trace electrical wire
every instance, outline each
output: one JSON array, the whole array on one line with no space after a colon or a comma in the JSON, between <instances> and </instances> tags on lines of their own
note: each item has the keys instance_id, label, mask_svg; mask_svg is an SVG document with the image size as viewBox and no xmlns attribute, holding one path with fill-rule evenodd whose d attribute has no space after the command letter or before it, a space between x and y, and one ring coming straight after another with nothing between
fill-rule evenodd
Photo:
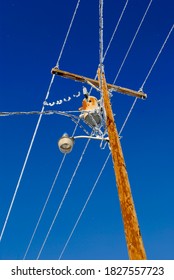
<instances>
[{"instance_id":1,"label":"electrical wire","mask_svg":"<svg viewBox=\"0 0 174 280\"><path fill-rule=\"evenodd\" d=\"M110 47L116 32L118 28L122 18L127 7L129 0L127 0L123 9L120 16L118 21L116 25L113 33L109 42L106 50L104 54L103 59L104 60Z\"/></svg>"},{"instance_id":2,"label":"electrical wire","mask_svg":"<svg viewBox=\"0 0 174 280\"><path fill-rule=\"evenodd\" d=\"M62 111L52 110L48 110L46 111L24 111L8 112L0 112L0 117L4 117L16 115L54 115L52 114L62 115L68 117L73 117L77 119L80 118L74 115L69 114L72 113L89 113L94 111L92 110L82 110L78 111L80 110Z\"/></svg>"},{"instance_id":3,"label":"electrical wire","mask_svg":"<svg viewBox=\"0 0 174 280\"><path fill-rule=\"evenodd\" d=\"M56 174L55 178L53 182L50 190L44 205L43 207L40 215L34 230L28 245L26 251L24 255L23 260L25 260L32 243L33 240L35 236L36 232L38 228L43 215L47 205L50 197L54 188L55 185L58 177L60 173L62 166L66 157L66 154L64 154L64 155L61 162L59 166L59 168Z\"/></svg>"},{"instance_id":4,"label":"electrical wire","mask_svg":"<svg viewBox=\"0 0 174 280\"><path fill-rule=\"evenodd\" d=\"M144 14L138 27L134 36L128 49L126 54L120 67L114 80L113 84L115 84L116 81L120 73L127 58L131 49L138 34L142 25L147 14L149 10L153 0L151 0L149 3L147 8Z\"/></svg>"},{"instance_id":5,"label":"electrical wire","mask_svg":"<svg viewBox=\"0 0 174 280\"><path fill-rule=\"evenodd\" d=\"M4 117L18 115L51 115L55 114L62 115L69 117L73 116L68 113L72 113L77 112L79 113L79 111L61 111L53 110L49 110L47 111L24 111L8 112L0 112L0 117ZM75 116L74 116L74 117L78 118Z\"/></svg>"},{"instance_id":6,"label":"electrical wire","mask_svg":"<svg viewBox=\"0 0 174 280\"><path fill-rule=\"evenodd\" d=\"M134 100L132 105L128 113L122 126L120 130L120 134L121 134L123 130L126 125L126 123L127 123L130 116L134 108L138 98L136 97Z\"/></svg>"},{"instance_id":7,"label":"electrical wire","mask_svg":"<svg viewBox=\"0 0 174 280\"><path fill-rule=\"evenodd\" d=\"M7 215L4 222L0 236L0 241L1 241L7 224L12 208L18 191L23 175L25 168L27 164L34 141L40 124L42 118L42 114L41 114L38 119L33 135L27 152L22 169L16 186L11 202L8 210ZM61 52L58 59L57 63L58 65L62 56L65 45L66 44L69 33L72 26L73 21L77 11L78 5L79 7L80 0L78 0L77 5L74 12L73 17L64 42L63 45ZM53 75L46 94L45 100L47 100L49 96L51 87L53 83L55 75ZM45 107L43 105L41 112L43 112Z\"/></svg>"},{"instance_id":8,"label":"electrical wire","mask_svg":"<svg viewBox=\"0 0 174 280\"><path fill-rule=\"evenodd\" d=\"M79 110L69 111L62 111L50 110L48 111L30 111L26 112L26 111L21 112L23 111L19 112L0 112L0 117L4 117L16 115L51 115L55 114L65 116L69 118L75 123L77 124L78 122L78 126L88 135L90 134L83 125L79 122L81 119L80 116L78 116L70 114L71 113L78 113L79 115ZM90 110L81 110L80 113L84 113L82 112L89 113L94 111L92 110L93 111ZM89 126L87 127L93 127L84 119L82 119L83 122Z\"/></svg>"},{"instance_id":9,"label":"electrical wire","mask_svg":"<svg viewBox=\"0 0 174 280\"><path fill-rule=\"evenodd\" d=\"M102 66L103 60L103 0L100 0L99 3L99 62L101 68ZM102 67L101 69L102 72Z\"/></svg>"},{"instance_id":10,"label":"electrical wire","mask_svg":"<svg viewBox=\"0 0 174 280\"><path fill-rule=\"evenodd\" d=\"M41 220L43 216L45 210L47 206L48 202L53 190L56 183L61 170L65 159L66 158L66 154L65 153L60 164L58 170L54 179L51 187L45 202L40 215L34 230L28 245L26 251L24 255L23 260L25 260L32 243L33 240L35 236L37 230L39 226ZM77 123L73 132L72 137L74 136L78 126L78 123Z\"/></svg>"},{"instance_id":11,"label":"electrical wire","mask_svg":"<svg viewBox=\"0 0 174 280\"><path fill-rule=\"evenodd\" d=\"M170 30L166 37L166 38L159 51L149 71L148 72L147 76L145 77L144 82L143 81L141 88L140 86L140 90L144 90L143 89L151 73L154 68L154 67L156 64L165 46L174 28L174 25L173 25ZM130 109L122 126L120 130L120 132L121 134L123 130L133 110L138 99L137 96L134 100L132 105Z\"/></svg>"},{"instance_id":12,"label":"electrical wire","mask_svg":"<svg viewBox=\"0 0 174 280\"><path fill-rule=\"evenodd\" d=\"M82 160L88 146L90 141L90 139L88 139L84 149L81 155L74 172L71 178L67 188L62 199L60 204L58 208L51 224L46 236L39 252L36 259L38 260L39 259L41 254L43 250L47 240L49 236L53 226L62 207L64 201L67 195L72 183L75 176Z\"/></svg>"},{"instance_id":13,"label":"electrical wire","mask_svg":"<svg viewBox=\"0 0 174 280\"><path fill-rule=\"evenodd\" d=\"M66 242L63 248L59 257L59 261L61 259L63 254L66 249L73 234L82 216L84 211L85 211L87 205L93 193L100 178L110 157L111 153L110 152L106 159L103 166L102 165L101 171L100 171L98 176L95 182L87 199L84 205L76 222Z\"/></svg>"},{"instance_id":14,"label":"electrical wire","mask_svg":"<svg viewBox=\"0 0 174 280\"><path fill-rule=\"evenodd\" d=\"M42 115L40 115L34 131L34 133L30 144L29 147L21 172L16 186L15 191L12 198L9 209L8 208L7 216L6 216L4 224L0 235L0 241L1 241L7 224L12 208L18 191L23 175L28 159L34 142L35 138L36 135L41 121ZM44 109L44 106L41 111L41 113Z\"/></svg>"},{"instance_id":15,"label":"electrical wire","mask_svg":"<svg viewBox=\"0 0 174 280\"><path fill-rule=\"evenodd\" d=\"M56 65L59 69L60 58L61 60L62 54L64 49L69 35L72 25L74 21L74 19L76 15L80 2L80 0L78 0L73 14L68 30L68 31L65 38L64 42L62 46L62 48L60 52L60 54L57 61Z\"/></svg>"},{"instance_id":16,"label":"electrical wire","mask_svg":"<svg viewBox=\"0 0 174 280\"><path fill-rule=\"evenodd\" d=\"M127 1L124 7L117 23L114 30L108 45L106 51L104 52L103 59L103 63L105 59L107 54L112 42L117 30L118 30L118 28L119 26L124 13L127 7L128 1ZM89 93L90 95L93 89L93 87L91 87ZM94 78L95 80L97 77L97 72Z\"/></svg>"},{"instance_id":17,"label":"electrical wire","mask_svg":"<svg viewBox=\"0 0 174 280\"><path fill-rule=\"evenodd\" d=\"M164 42L157 56L156 55L156 60L155 58L154 62L151 67L143 83L141 87L142 90L144 86L155 65L158 60L158 59L162 52L171 34L174 28L174 24L173 24Z\"/></svg>"}]
</instances>

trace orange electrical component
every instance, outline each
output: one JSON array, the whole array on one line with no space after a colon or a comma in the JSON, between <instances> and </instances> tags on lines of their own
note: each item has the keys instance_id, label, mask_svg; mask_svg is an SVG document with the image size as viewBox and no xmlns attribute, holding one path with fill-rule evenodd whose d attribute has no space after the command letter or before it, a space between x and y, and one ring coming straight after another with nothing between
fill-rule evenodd
<instances>
[{"instance_id":1,"label":"orange electrical component","mask_svg":"<svg viewBox=\"0 0 174 280\"><path fill-rule=\"evenodd\" d=\"M82 112L81 116L80 114L80 118L83 118L86 122L89 125L93 127L94 127L101 124L101 117L99 113L99 106L97 98L93 96L88 96L87 98L83 99L82 105L83 106L79 108L79 111L88 111L85 113L86 112Z\"/></svg>"},{"instance_id":2,"label":"orange electrical component","mask_svg":"<svg viewBox=\"0 0 174 280\"><path fill-rule=\"evenodd\" d=\"M82 105L83 106L79 108L80 112L81 110L85 110L89 111L94 110L98 108L98 102L96 97L90 96L86 99L87 98L83 99Z\"/></svg>"}]
</instances>

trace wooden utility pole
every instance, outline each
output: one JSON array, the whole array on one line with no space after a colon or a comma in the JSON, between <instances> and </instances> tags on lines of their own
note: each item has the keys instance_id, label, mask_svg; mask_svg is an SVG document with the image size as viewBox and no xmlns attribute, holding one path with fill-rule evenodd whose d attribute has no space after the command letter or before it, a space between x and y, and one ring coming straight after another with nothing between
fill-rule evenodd
<instances>
[{"instance_id":1,"label":"wooden utility pole","mask_svg":"<svg viewBox=\"0 0 174 280\"><path fill-rule=\"evenodd\" d=\"M104 71L101 76L98 70L98 80L94 80L86 77L74 74L69 72L63 71L57 68L53 68L51 72L56 75L66 78L72 79L76 81L88 83L89 82L95 86L99 87L101 84L101 88L103 96L104 106L106 114L106 124L108 132L109 140L112 156L116 179L122 215L126 240L128 251L129 258L132 260L142 260L146 259L146 255L141 235L137 217L132 196L131 190L125 163L124 158L118 133L114 119L109 97L108 88L118 92L125 94L134 96L140 98L144 99L148 96L143 92L139 92L129 89L120 87L106 83Z\"/></svg>"},{"instance_id":2,"label":"wooden utility pole","mask_svg":"<svg viewBox=\"0 0 174 280\"><path fill-rule=\"evenodd\" d=\"M115 172L117 186L121 209L127 246L128 250L129 258L132 260L142 260L146 259L146 255L139 226L133 200L129 181L123 154L118 133L114 119L109 97L106 80L103 72L102 74L102 80L101 82L103 98L104 106L106 113L106 124L108 132L109 140L112 156L113 163ZM100 70L98 74L100 80Z\"/></svg>"}]
</instances>

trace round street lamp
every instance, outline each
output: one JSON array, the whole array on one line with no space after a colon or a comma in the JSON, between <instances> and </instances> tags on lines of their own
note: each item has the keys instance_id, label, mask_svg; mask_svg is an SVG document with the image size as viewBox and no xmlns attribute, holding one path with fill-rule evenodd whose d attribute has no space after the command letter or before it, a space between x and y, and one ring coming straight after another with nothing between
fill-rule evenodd
<instances>
[{"instance_id":1,"label":"round street lamp","mask_svg":"<svg viewBox=\"0 0 174 280\"><path fill-rule=\"evenodd\" d=\"M74 139L82 138L86 138L96 140L105 141L109 142L109 138L107 137L108 138L97 137L99 136L94 137L90 136L80 136L68 137L70 136L66 133L58 140L58 144L59 150L63 153L69 153L71 152L74 145Z\"/></svg>"},{"instance_id":2,"label":"round street lamp","mask_svg":"<svg viewBox=\"0 0 174 280\"><path fill-rule=\"evenodd\" d=\"M74 145L74 140L71 136L70 138L69 136L66 132L58 141L58 146L61 152L64 153L70 153Z\"/></svg>"}]
</instances>

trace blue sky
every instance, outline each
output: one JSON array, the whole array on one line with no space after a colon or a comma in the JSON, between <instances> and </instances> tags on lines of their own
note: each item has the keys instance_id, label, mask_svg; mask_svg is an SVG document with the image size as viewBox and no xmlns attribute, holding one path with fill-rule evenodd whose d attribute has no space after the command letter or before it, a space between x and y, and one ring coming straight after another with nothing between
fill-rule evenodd
<instances>
[{"instance_id":1,"label":"blue sky","mask_svg":"<svg viewBox=\"0 0 174 280\"><path fill-rule=\"evenodd\" d=\"M174 215L173 200L174 192L173 165L174 151L173 147L174 139L173 125L174 113L173 107L174 99L173 87L174 59L174 32L173 30L143 89L149 95L146 101L138 100L130 117L122 133L122 145L139 222L148 259L174 259ZM72 0L56 1L22 1L8 0L0 3L0 112L26 111L41 110L51 79L51 68L56 65L77 1ZM0 245L0 259L23 259L25 253L46 199L63 157L57 146L57 141L65 131L72 135L75 125L69 118L57 115L43 116L24 172L15 199ZM61 259L128 259L126 244L112 162L110 158L64 253ZM172 0L154 0L151 5L117 80L117 85L137 90L141 87L161 47L174 23L173 11L174 5ZM39 259L58 259L90 192L109 153L108 148L101 150L99 141L91 141L89 145L41 254ZM39 116L31 115L28 116L13 116L0 118L1 137L0 142L0 231L3 226ZM60 69L94 78L99 62L99 22L98 1L81 1L59 63ZM25 259L36 259L57 210L60 204L87 141L83 139L76 141L72 153L67 155L42 218L27 255ZM130 0L124 14L104 62L106 78L109 83L113 82L148 5L150 1ZM126 1L104 0L104 51L105 51ZM55 77L48 100L52 102L62 99L82 91L83 84L58 77ZM111 101L118 129L120 129L135 98L114 93ZM70 102L64 102L60 105L44 108L58 110L76 110L82 105L82 95L78 98L72 98ZM75 135L84 135L79 127ZM95 96L99 97L98 93L94 91Z\"/></svg>"}]
</instances>

